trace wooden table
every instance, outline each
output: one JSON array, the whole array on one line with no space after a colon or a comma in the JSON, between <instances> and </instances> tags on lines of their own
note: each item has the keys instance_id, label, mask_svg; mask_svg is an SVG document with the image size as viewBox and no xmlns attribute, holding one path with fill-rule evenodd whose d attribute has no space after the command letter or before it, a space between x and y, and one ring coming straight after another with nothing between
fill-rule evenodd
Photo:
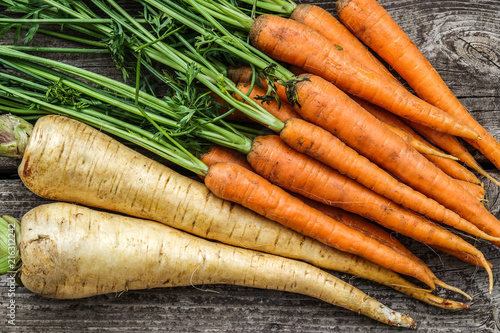
<instances>
[{"instance_id":1,"label":"wooden table","mask_svg":"<svg viewBox=\"0 0 500 333\"><path fill-rule=\"evenodd\" d=\"M9 283L3 277L0 281L0 332L135 332L140 331L201 332L384 332L400 330L308 297L287 293L230 286L189 287L141 291L131 291L118 295L106 295L80 300L61 301L42 298L23 288L16 288L14 297L8 297ZM487 130L500 139L500 0L379 0L421 49L463 103ZM469 311L448 311L426 305L387 288L352 276L337 275L396 310L409 314L417 321L419 332L500 332L500 294L498 282L500 278L500 249L481 241L477 246L495 266L493 271L496 279L493 295L487 293L487 278L484 272L445 255L435 253L418 243L400 237L404 244L427 263L439 278L471 294L474 298ZM30 193L16 175L16 162L2 157L0 161L0 213L20 218L30 209L47 201ZM52 54L51 57L116 77L120 76L106 55L80 57L75 55ZM500 218L500 195L498 187L485 180L489 209ZM7 325L8 304L11 299L15 300L15 326ZM438 295L463 301L461 296L438 289ZM333 1L312 1L331 11L335 8ZM478 159L500 179L500 173L478 155ZM41 37L33 43L43 44L48 42ZM5 39L1 43L11 42Z\"/></svg>"}]
</instances>

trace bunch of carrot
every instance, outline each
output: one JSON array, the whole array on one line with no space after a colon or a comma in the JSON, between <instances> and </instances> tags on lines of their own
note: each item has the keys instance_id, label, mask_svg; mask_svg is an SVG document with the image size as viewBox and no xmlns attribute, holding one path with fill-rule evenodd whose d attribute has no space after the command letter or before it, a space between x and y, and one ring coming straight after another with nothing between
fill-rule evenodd
<instances>
[{"instance_id":1,"label":"bunch of carrot","mask_svg":"<svg viewBox=\"0 0 500 333\"><path fill-rule=\"evenodd\" d=\"M196 78L232 106L240 109L244 114L280 134L254 138L250 146L240 149L246 156L246 160L217 156L210 162L205 155L196 172L204 178L205 185L218 197L234 202L332 247L358 255L400 273L415 277L434 289L436 285L462 292L439 280L423 262L371 224L344 217L345 209L473 264L483 266L490 275L490 291L494 287L490 264L475 247L433 221L442 223L500 245L500 223L481 203L481 186L474 175L453 160L459 159L493 181L458 142L454 136L464 137L480 149L489 135L468 118L446 112L445 102L434 100L418 87L420 81L402 65L398 71L423 99L418 98L407 90L365 49L363 45L328 13L314 6L292 6L291 19L270 15L261 15L254 20L225 2L185 0L186 7L167 1L145 0L151 7L166 14L200 35L208 34L202 24L211 25L232 40L213 38L225 52L237 54L241 63L251 65L258 70L247 72L227 69L223 64L212 65L204 58L196 56L196 49L179 35L178 40L188 51L182 62L198 61L201 69ZM110 16L144 39L143 52L153 59L182 70L181 61L167 53L168 46L143 28L113 1L108 0L115 11L102 7ZM367 18L356 20L354 15L361 6L368 6L360 12L366 15L377 8L376 1L352 1L338 2L339 17L354 31L367 35L370 28L363 25ZM248 35L255 49L228 31L217 19L224 23L224 15L231 20L236 16L240 21L227 22L233 28L239 25ZM26 160L19 171L33 191L42 191L45 185L38 189L28 182L34 170ZM410 128L414 129L438 144L455 158L439 152ZM39 61L33 57L0 48L0 54L26 60ZM274 60L286 62L306 73L295 76ZM377 52L376 38L384 34L374 32L366 38ZM388 53L386 61L399 58L396 44ZM490 143L483 153L494 161L494 145ZM105 199L101 204L87 203L109 209L115 203ZM132 201L142 213L147 202ZM224 89L217 88L212 81L222 78ZM280 102L264 97L270 90ZM387 15L388 30L396 31ZM124 211L135 216L141 213L135 211ZM332 206L344 209L332 213ZM391 45L378 45L385 50Z\"/></svg>"},{"instance_id":2,"label":"bunch of carrot","mask_svg":"<svg viewBox=\"0 0 500 333\"><path fill-rule=\"evenodd\" d=\"M296 146L286 139L284 128L295 126L301 121L285 121L285 127L280 130L280 137L295 148L308 147L302 151L356 180L377 193L433 219L444 222L478 236L472 229L478 230L486 238L498 244L497 238L500 234L500 222L478 201L478 187L452 178L407 143L402 137L401 131L379 121L351 98L347 93L389 110L411 122L437 130L475 140L481 140L479 136L470 132L471 128L438 108L414 96L385 71L372 70L373 61L366 65L354 59L350 54L354 47L344 47L327 39L317 31L297 21L271 15L261 15L254 20L249 18L245 21L236 15L226 15L228 25L235 26L240 23L243 30L247 30L253 45L273 58L293 65L313 73L298 75L302 80L294 85L295 93L293 100L285 89L273 88L283 102L289 100L298 114L310 124L313 123L326 131L312 139L306 127L294 128ZM308 179L300 179L295 170L297 165L306 165L303 154L301 162L290 162L291 169L285 176L285 161L279 162L276 144L264 144L261 139L259 146L272 147L272 154L262 158L262 150L256 152L256 140L252 147L251 162L257 154L262 167L253 165L254 169L276 184L331 205L339 205L416 239L451 253L461 253L462 249L449 235L437 236L435 232L422 232L425 222L410 224L411 218L399 216L395 225L390 223L384 210L384 220L378 218L372 208L376 201L361 199L352 188L346 189L346 179L335 183L330 176L331 171L319 165L307 171ZM423 205L413 197L402 196L398 191L400 184L388 174L374 176L367 173L379 169L373 165L360 171L353 166L362 164L346 157L345 161L336 157L345 155L333 151L330 144L325 143L325 135L332 135L379 167L388 171L410 187L441 204L461 217L461 223L449 223L437 217L435 208L422 211ZM224 16L215 14L220 7L220 13L230 12L222 2L211 1L205 8L201 1L185 0L188 5L224 32L224 28L213 21L214 16L224 23ZM230 77L237 82L241 80L239 75L233 72ZM263 86L269 90L269 81L260 80ZM277 73L275 77L283 82L286 78ZM148 1L159 8L167 6ZM253 66L259 66L259 62L250 60ZM334 193L333 189L341 188L340 183L345 187ZM404 228L397 229L404 220ZM348 200L345 193L353 195ZM322 20L318 25L327 26ZM290 159L291 150L285 159ZM313 130L320 133L316 125ZM319 176L315 182L313 175ZM467 225L464 230L460 225Z\"/></svg>"}]
</instances>

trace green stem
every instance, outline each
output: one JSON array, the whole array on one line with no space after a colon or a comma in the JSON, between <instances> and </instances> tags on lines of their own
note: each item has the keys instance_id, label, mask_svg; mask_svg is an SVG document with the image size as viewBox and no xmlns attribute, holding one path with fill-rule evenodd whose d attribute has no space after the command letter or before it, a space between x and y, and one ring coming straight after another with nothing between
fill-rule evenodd
<instances>
[{"instance_id":1,"label":"green stem","mask_svg":"<svg viewBox=\"0 0 500 333\"><path fill-rule=\"evenodd\" d=\"M45 47L39 47L19 46L5 46L15 50L25 52L35 52L58 53L69 53L96 54L109 53L108 49L96 49L74 48L67 48Z\"/></svg>"},{"instance_id":2,"label":"green stem","mask_svg":"<svg viewBox=\"0 0 500 333\"><path fill-rule=\"evenodd\" d=\"M62 33L44 29L38 29L38 32L42 33L46 35L58 38L64 39L69 41L76 42L81 44L93 46L97 47L106 48L107 46L105 43L97 41L92 41L85 38L81 38L74 36Z\"/></svg>"},{"instance_id":3,"label":"green stem","mask_svg":"<svg viewBox=\"0 0 500 333\"><path fill-rule=\"evenodd\" d=\"M63 114L86 123L94 127L96 127L148 149L153 150L161 156L182 167L201 175L205 175L209 168L192 155L188 155L164 141L154 140L154 135L131 124L107 116L101 112L94 112L91 108L83 109L78 111L62 106L49 103L2 85L0 85L0 89L14 96L39 105L45 109L51 110L51 113ZM117 124L125 128L124 129L118 128Z\"/></svg>"},{"instance_id":4,"label":"green stem","mask_svg":"<svg viewBox=\"0 0 500 333\"><path fill-rule=\"evenodd\" d=\"M291 1L281 0L265 0L261 1L251 0L238 0L264 10L271 13L278 14L290 16L297 6L297 4Z\"/></svg>"},{"instance_id":5,"label":"green stem","mask_svg":"<svg viewBox=\"0 0 500 333\"><path fill-rule=\"evenodd\" d=\"M123 96L135 96L135 89L125 84L98 74L79 68L53 60L43 58L16 51L4 46L0 46L0 55L11 57L15 59L20 59L40 63L76 76L107 88ZM140 91L139 95L142 103L151 107L155 107L160 111L166 114L173 119L179 119L179 115L171 110L167 103L166 103L160 99Z\"/></svg>"},{"instance_id":6,"label":"green stem","mask_svg":"<svg viewBox=\"0 0 500 333\"><path fill-rule=\"evenodd\" d=\"M27 23L34 24L90 24L110 24L112 21L109 19L102 19L84 18L80 19L70 18L30 18L26 19L16 18L0 18L0 24L12 23L19 24L23 24Z\"/></svg>"}]
</instances>

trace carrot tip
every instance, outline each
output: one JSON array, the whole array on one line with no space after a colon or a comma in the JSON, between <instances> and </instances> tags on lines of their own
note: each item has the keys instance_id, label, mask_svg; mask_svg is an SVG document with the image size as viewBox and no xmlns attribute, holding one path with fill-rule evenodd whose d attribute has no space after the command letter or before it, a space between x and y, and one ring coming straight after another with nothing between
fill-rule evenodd
<instances>
[{"instance_id":1,"label":"carrot tip","mask_svg":"<svg viewBox=\"0 0 500 333\"><path fill-rule=\"evenodd\" d=\"M472 297L463 291L455 287L451 286L440 280L436 278L434 280L435 284L441 287L449 290L454 291L462 295L470 300L472 300Z\"/></svg>"},{"instance_id":2,"label":"carrot tip","mask_svg":"<svg viewBox=\"0 0 500 333\"><path fill-rule=\"evenodd\" d=\"M491 295L493 288L494 280L491 268L489 265L488 261L483 257L481 257L480 260L483 266L487 272L489 279L489 292Z\"/></svg>"}]
</instances>

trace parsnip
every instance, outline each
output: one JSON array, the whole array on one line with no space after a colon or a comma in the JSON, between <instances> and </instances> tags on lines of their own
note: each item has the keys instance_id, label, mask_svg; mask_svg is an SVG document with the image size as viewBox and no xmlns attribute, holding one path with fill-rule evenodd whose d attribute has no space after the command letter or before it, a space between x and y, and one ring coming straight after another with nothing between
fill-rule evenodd
<instances>
[{"instance_id":1,"label":"parsnip","mask_svg":"<svg viewBox=\"0 0 500 333\"><path fill-rule=\"evenodd\" d=\"M19 174L27 187L37 195L54 200L74 202L119 212L141 218L154 220L201 237L212 239L228 244L306 261L322 268L352 274L390 286L417 299L436 306L451 309L468 308L467 304L444 299L423 290L394 273L359 257L336 250L297 233L242 207L216 197L202 184L179 174L163 165L148 158L119 143L110 137L80 122L63 117L51 115L38 119L19 168Z\"/></svg>"},{"instance_id":2,"label":"parsnip","mask_svg":"<svg viewBox=\"0 0 500 333\"><path fill-rule=\"evenodd\" d=\"M417 326L410 317L392 310L350 285L319 269L302 262L205 240L155 222L102 212L67 203L53 203L36 207L22 218L20 250L22 261L21 280L28 289L43 296L62 299L87 297L100 294L139 289L208 284L229 284L259 288L280 290L308 295L364 315L387 324L411 328Z\"/></svg>"}]
</instances>

